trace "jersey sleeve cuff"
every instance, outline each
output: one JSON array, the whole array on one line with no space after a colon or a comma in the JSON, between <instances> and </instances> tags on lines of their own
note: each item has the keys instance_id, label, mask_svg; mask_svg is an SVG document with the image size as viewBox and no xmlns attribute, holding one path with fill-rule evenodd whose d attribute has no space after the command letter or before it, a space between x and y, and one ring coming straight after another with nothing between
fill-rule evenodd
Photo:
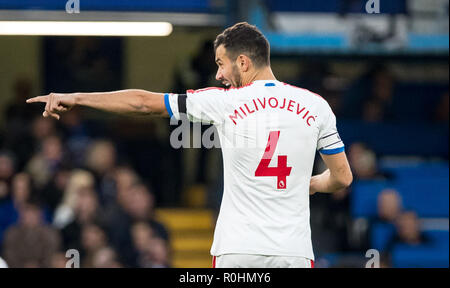
<instances>
[{"instance_id":1,"label":"jersey sleeve cuff","mask_svg":"<svg viewBox=\"0 0 450 288\"><path fill-rule=\"evenodd\" d=\"M178 94L175 94L168 93L164 94L164 101L165 107L168 113L170 118L174 117L175 119L179 120L178 101Z\"/></svg>"},{"instance_id":2,"label":"jersey sleeve cuff","mask_svg":"<svg viewBox=\"0 0 450 288\"><path fill-rule=\"evenodd\" d=\"M169 94L167 93L165 94L164 95L164 102L165 106L170 118L174 117L173 116L173 112L170 106L169 98Z\"/></svg>"},{"instance_id":3,"label":"jersey sleeve cuff","mask_svg":"<svg viewBox=\"0 0 450 288\"><path fill-rule=\"evenodd\" d=\"M341 147L332 149L322 149L318 151L321 153L327 155L331 155L340 153L345 151L345 146Z\"/></svg>"}]
</instances>

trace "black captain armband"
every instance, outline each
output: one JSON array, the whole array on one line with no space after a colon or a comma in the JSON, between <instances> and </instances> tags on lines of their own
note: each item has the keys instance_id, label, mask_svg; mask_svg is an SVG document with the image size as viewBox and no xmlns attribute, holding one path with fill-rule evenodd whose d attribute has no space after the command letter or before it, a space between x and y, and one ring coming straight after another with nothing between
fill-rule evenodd
<instances>
[{"instance_id":1,"label":"black captain armband","mask_svg":"<svg viewBox=\"0 0 450 288\"><path fill-rule=\"evenodd\" d=\"M187 112L186 106L186 102L187 94L179 94L178 97L178 110L180 114L182 113L186 114Z\"/></svg>"}]
</instances>

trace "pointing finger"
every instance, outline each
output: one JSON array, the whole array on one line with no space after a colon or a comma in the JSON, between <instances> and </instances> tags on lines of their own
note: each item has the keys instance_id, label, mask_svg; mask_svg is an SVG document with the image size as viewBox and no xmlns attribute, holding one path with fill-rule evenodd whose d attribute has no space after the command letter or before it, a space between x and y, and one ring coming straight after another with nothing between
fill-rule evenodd
<instances>
[{"instance_id":1,"label":"pointing finger","mask_svg":"<svg viewBox=\"0 0 450 288\"><path fill-rule=\"evenodd\" d=\"M26 100L26 103L45 102L44 103L48 101L49 97L48 95L44 96L39 96L31 98Z\"/></svg>"}]
</instances>

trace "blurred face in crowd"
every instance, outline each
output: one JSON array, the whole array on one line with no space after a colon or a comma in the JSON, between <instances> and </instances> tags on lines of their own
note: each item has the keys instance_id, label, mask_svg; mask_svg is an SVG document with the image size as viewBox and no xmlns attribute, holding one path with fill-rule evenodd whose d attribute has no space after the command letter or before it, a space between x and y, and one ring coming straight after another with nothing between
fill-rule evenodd
<instances>
[{"instance_id":1,"label":"blurred face in crowd","mask_svg":"<svg viewBox=\"0 0 450 288\"><path fill-rule=\"evenodd\" d=\"M108 247L104 247L106 248L102 248L95 253L92 263L94 268L121 268L120 264L117 260L117 256L113 249L112 249Z\"/></svg>"},{"instance_id":2,"label":"blurred face in crowd","mask_svg":"<svg viewBox=\"0 0 450 288\"><path fill-rule=\"evenodd\" d=\"M40 208L34 205L28 204L21 206L20 213L20 219L23 226L30 228L34 228L40 226L42 222L42 213Z\"/></svg>"},{"instance_id":3,"label":"blurred face in crowd","mask_svg":"<svg viewBox=\"0 0 450 288\"><path fill-rule=\"evenodd\" d=\"M363 144L359 143L355 143L350 146L349 153L350 167L351 165L352 170L357 177L363 179L369 179L376 174L376 158L374 153L370 150L366 148Z\"/></svg>"},{"instance_id":4,"label":"blurred face in crowd","mask_svg":"<svg viewBox=\"0 0 450 288\"><path fill-rule=\"evenodd\" d=\"M218 68L216 76L216 80L220 81L226 86L238 87L242 86L241 75L237 63L237 59L230 59L227 54L224 45L220 45L216 50L216 61Z\"/></svg>"},{"instance_id":5,"label":"blurred face in crowd","mask_svg":"<svg viewBox=\"0 0 450 288\"><path fill-rule=\"evenodd\" d=\"M153 263L159 265L167 265L168 263L169 256L169 252L167 244L165 240L157 237L153 238L152 237L151 248L151 258Z\"/></svg>"},{"instance_id":6,"label":"blurred face in crowd","mask_svg":"<svg viewBox=\"0 0 450 288\"><path fill-rule=\"evenodd\" d=\"M79 197L80 191L87 190L94 190L95 180L92 174L87 171L78 169L71 172L64 192L64 196L63 203L73 209L77 210L77 204Z\"/></svg>"},{"instance_id":7,"label":"blurred face in crowd","mask_svg":"<svg viewBox=\"0 0 450 288\"><path fill-rule=\"evenodd\" d=\"M116 151L114 146L111 142L107 141L97 141L90 147L88 155L88 166L99 174L103 174L107 172L114 167L116 159Z\"/></svg>"},{"instance_id":8,"label":"blurred face in crowd","mask_svg":"<svg viewBox=\"0 0 450 288\"><path fill-rule=\"evenodd\" d=\"M32 133L35 139L41 140L53 134L55 129L53 121L49 118L41 117L43 116L38 116L33 120L32 127Z\"/></svg>"},{"instance_id":9,"label":"blurred face in crowd","mask_svg":"<svg viewBox=\"0 0 450 288\"><path fill-rule=\"evenodd\" d=\"M28 174L24 173L20 173L15 176L14 176L12 184L12 195L15 203L23 203L27 201L31 193L30 178Z\"/></svg>"},{"instance_id":10,"label":"blurred face in crowd","mask_svg":"<svg viewBox=\"0 0 450 288\"><path fill-rule=\"evenodd\" d=\"M10 178L13 175L14 171L14 165L13 161L9 156L4 154L0 154L0 180L6 180Z\"/></svg>"},{"instance_id":11,"label":"blurred face in crowd","mask_svg":"<svg viewBox=\"0 0 450 288\"><path fill-rule=\"evenodd\" d=\"M78 198L76 204L75 210L78 218L81 222L85 223L95 217L96 211L98 207L98 200L94 190L90 188L81 188L78 193Z\"/></svg>"},{"instance_id":12,"label":"blurred face in crowd","mask_svg":"<svg viewBox=\"0 0 450 288\"><path fill-rule=\"evenodd\" d=\"M96 251L101 248L105 246L106 246L106 236L104 232L101 228L96 225L85 225L82 229L82 246L88 251Z\"/></svg>"},{"instance_id":13,"label":"blurred face in crowd","mask_svg":"<svg viewBox=\"0 0 450 288\"><path fill-rule=\"evenodd\" d=\"M151 241L153 236L153 232L151 228L147 223L143 222L138 222L132 226L132 230L131 232L133 240L134 245L138 251L144 252L148 250L151 244Z\"/></svg>"},{"instance_id":14,"label":"blurred face in crowd","mask_svg":"<svg viewBox=\"0 0 450 288\"><path fill-rule=\"evenodd\" d=\"M125 203L126 205L125 209L128 213L131 216L135 219L142 220L148 219L152 213L153 205L153 198L152 196L144 185L136 185L127 191L126 199Z\"/></svg>"},{"instance_id":15,"label":"blurred face in crowd","mask_svg":"<svg viewBox=\"0 0 450 288\"><path fill-rule=\"evenodd\" d=\"M45 158L52 161L57 161L61 160L63 152L62 151L62 146L60 138L55 136L50 136L43 141L42 151L43 153Z\"/></svg>"},{"instance_id":16,"label":"blurred face in crowd","mask_svg":"<svg viewBox=\"0 0 450 288\"><path fill-rule=\"evenodd\" d=\"M117 191L117 201L119 204L123 206L126 196L128 190L138 181L138 177L134 171L129 168L125 167L121 167L117 169L116 169L114 177Z\"/></svg>"},{"instance_id":17,"label":"blurred face in crowd","mask_svg":"<svg viewBox=\"0 0 450 288\"><path fill-rule=\"evenodd\" d=\"M401 211L401 200L399 194L395 190L391 189L386 189L381 192L378 198L378 213L380 218L391 222L395 220Z\"/></svg>"},{"instance_id":18,"label":"blurred face in crowd","mask_svg":"<svg viewBox=\"0 0 450 288\"><path fill-rule=\"evenodd\" d=\"M419 222L417 216L415 212L403 212L399 217L397 223L397 228L398 234L403 241L409 244L420 244L420 231Z\"/></svg>"}]
</instances>

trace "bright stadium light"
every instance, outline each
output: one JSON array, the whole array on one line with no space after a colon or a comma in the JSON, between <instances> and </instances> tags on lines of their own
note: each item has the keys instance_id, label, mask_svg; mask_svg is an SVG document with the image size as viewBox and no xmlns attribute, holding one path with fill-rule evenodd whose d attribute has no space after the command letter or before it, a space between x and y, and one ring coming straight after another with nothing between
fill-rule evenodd
<instances>
[{"instance_id":1,"label":"bright stadium light","mask_svg":"<svg viewBox=\"0 0 450 288\"><path fill-rule=\"evenodd\" d=\"M167 22L124 22L100 21L0 21L0 35L12 35L57 36L166 36L170 35L173 29L172 24Z\"/></svg>"}]
</instances>

